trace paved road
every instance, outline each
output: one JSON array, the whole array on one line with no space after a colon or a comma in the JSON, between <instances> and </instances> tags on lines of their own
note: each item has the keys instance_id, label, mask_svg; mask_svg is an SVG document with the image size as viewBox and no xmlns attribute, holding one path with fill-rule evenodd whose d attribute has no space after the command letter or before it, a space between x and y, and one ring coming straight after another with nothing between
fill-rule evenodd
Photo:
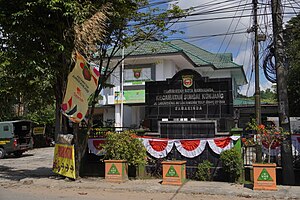
<instances>
[{"instance_id":1,"label":"paved road","mask_svg":"<svg viewBox=\"0 0 300 200\"><path fill-rule=\"evenodd\" d=\"M124 191L103 190L87 189L66 189L60 190L55 188L49 189L39 188L39 190L30 188L23 188L16 190L4 189L0 188L0 199L26 200L55 200L59 199L70 200L107 200L111 199L134 200L171 200L180 200L184 199L189 200L207 200L211 199L218 200L233 200L242 199L246 200L248 198L236 197L228 197L220 195L189 194L181 193L148 193L144 192Z\"/></svg>"},{"instance_id":2,"label":"paved road","mask_svg":"<svg viewBox=\"0 0 300 200\"><path fill-rule=\"evenodd\" d=\"M278 192L254 191L241 185L218 182L209 182L189 181L182 186L170 186L160 184L161 179L131 180L121 184L106 182L102 177L94 177L84 178L74 181L70 181L67 179L61 179L51 171L54 148L50 147L48 148L35 149L26 153L20 158L11 157L0 160L0 200L8 199L19 200L64 199L69 200L90 199L127 199L138 200L157 199L161 200L170 199L205 199L224 200L249 199L253 200L260 199L300 199L300 187L293 187L279 186Z\"/></svg>"},{"instance_id":3,"label":"paved road","mask_svg":"<svg viewBox=\"0 0 300 200\"><path fill-rule=\"evenodd\" d=\"M52 173L52 163L53 157L54 147L47 148L43 148L35 149L25 152L22 157L18 158L11 156L5 158L0 160L0 180L5 181L12 180L16 181L31 177L32 178L37 178L48 177L55 174Z\"/></svg>"}]
</instances>

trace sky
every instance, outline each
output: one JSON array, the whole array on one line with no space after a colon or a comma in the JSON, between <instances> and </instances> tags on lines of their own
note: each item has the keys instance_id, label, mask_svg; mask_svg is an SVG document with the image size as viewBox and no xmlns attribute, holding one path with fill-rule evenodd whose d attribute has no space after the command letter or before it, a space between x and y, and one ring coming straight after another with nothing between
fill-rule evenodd
<instances>
[{"instance_id":1,"label":"sky","mask_svg":"<svg viewBox=\"0 0 300 200\"><path fill-rule=\"evenodd\" d=\"M233 54L233 61L238 64L243 65L247 78L248 84L241 87L239 92L244 95L251 96L254 94L254 87L255 89L254 79L255 79L252 62L254 57L252 52L254 36L253 32L247 33L253 25L252 10L253 9L252 0L170 0L170 4L176 3L183 9L192 8L191 13L196 15L184 18L175 24L176 29L184 32L184 34L171 36L170 39L174 39L181 38L202 48L213 53L223 53L228 52ZM270 42L272 35L272 25L270 0L258 0L258 15L259 33L266 34L267 38L266 42L260 42L259 47L260 62L262 61L264 56L266 47ZM300 0L282 0L284 14L283 14L285 22L300 12ZM265 90L273 85L266 79L260 63L260 89Z\"/></svg>"}]
</instances>

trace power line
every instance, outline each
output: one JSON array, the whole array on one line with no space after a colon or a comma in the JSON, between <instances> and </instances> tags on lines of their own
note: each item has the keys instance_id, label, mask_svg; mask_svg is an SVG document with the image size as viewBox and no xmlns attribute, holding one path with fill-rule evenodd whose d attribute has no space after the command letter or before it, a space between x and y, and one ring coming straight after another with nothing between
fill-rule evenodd
<instances>
[{"instance_id":1,"label":"power line","mask_svg":"<svg viewBox=\"0 0 300 200\"><path fill-rule=\"evenodd\" d=\"M225 48L224 52L226 52L233 38L233 34L231 34L231 37L226 48ZM238 25L241 19L240 17L239 20L238 20L234 29L235 32L236 30ZM243 15L244 11L241 13L241 17ZM245 7L244 8L245 10ZM233 23L233 20L232 21Z\"/></svg>"},{"instance_id":2,"label":"power line","mask_svg":"<svg viewBox=\"0 0 300 200\"><path fill-rule=\"evenodd\" d=\"M179 20L177 23L195 22L203 21L207 21L222 20L236 18L240 18L238 17L244 18L253 17L253 15L245 15L237 17L233 16L225 16L221 17L209 18L197 19L183 20ZM266 15L270 16L271 14L272 13L269 13L265 14L258 14L258 16L266 16ZM293 13L289 13L291 12L287 13L285 14L295 14Z\"/></svg>"},{"instance_id":3,"label":"power line","mask_svg":"<svg viewBox=\"0 0 300 200\"><path fill-rule=\"evenodd\" d=\"M216 37L228 35L233 35L244 34L248 32L245 30L243 31L223 33L215 34L205 35L191 36L185 37L181 37L179 38L186 39L197 39L201 38ZM172 39L176 39L171 37L170 37Z\"/></svg>"}]
</instances>

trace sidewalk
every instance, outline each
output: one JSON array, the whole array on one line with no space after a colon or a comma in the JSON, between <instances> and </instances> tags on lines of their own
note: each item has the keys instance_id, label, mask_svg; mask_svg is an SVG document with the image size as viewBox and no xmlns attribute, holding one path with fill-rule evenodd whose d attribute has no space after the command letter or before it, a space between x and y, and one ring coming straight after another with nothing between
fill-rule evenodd
<instances>
[{"instance_id":1,"label":"sidewalk","mask_svg":"<svg viewBox=\"0 0 300 200\"><path fill-rule=\"evenodd\" d=\"M255 191L242 185L220 182L206 182L194 181L188 180L184 185L180 186L163 185L160 183L161 179L130 180L124 183L110 183L106 181L102 178L83 178L79 180L72 181L65 179L56 180L54 176L49 178L40 178L36 179L30 178L22 179L20 183L26 184L30 184L48 187L62 188L95 189L99 190L130 191L140 192L159 193L179 193L194 194L217 195L232 196L250 198L290 199L300 199L300 186L278 186L278 191Z\"/></svg>"},{"instance_id":2,"label":"sidewalk","mask_svg":"<svg viewBox=\"0 0 300 200\"><path fill-rule=\"evenodd\" d=\"M16 158L14 157L0 160L0 188L9 188L16 189L22 186L38 190L40 187L45 188L71 188L72 190L83 189L95 189L101 191L130 191L150 193L191 194L218 195L223 195L229 199L232 197L239 197L261 199L300 199L300 186L278 186L278 191L255 191L242 185L220 182L211 182L189 181L182 186L175 186L163 185L160 183L163 179L130 180L124 183L119 184L106 182L103 178L97 177L90 177L84 178L74 181L68 181L68 179L58 179L58 176L52 172L53 156L53 146L48 148L36 149L32 150L20 158Z\"/></svg>"}]
</instances>

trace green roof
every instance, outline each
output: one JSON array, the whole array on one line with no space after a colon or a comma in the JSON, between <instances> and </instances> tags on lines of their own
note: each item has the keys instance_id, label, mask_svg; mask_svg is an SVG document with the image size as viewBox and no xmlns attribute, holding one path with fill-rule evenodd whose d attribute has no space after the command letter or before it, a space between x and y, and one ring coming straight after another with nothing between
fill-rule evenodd
<instances>
[{"instance_id":1,"label":"green roof","mask_svg":"<svg viewBox=\"0 0 300 200\"><path fill-rule=\"evenodd\" d=\"M235 68L242 68L242 66L232 62L232 53L217 54L209 52L203 49L182 40L173 40L166 42L149 40L149 41L138 42L135 46L126 47L125 51L125 55L131 52L129 56L155 56L169 54L171 55L175 53L181 53L186 55L193 63L199 67L205 65L209 65L213 66L218 69ZM121 57L122 53L122 50L119 50L115 55L115 57Z\"/></svg>"},{"instance_id":2,"label":"green roof","mask_svg":"<svg viewBox=\"0 0 300 200\"><path fill-rule=\"evenodd\" d=\"M231 57L232 57L231 53L219 54L212 53L205 50L182 40L173 40L169 42L174 45L175 45L183 50L197 65L201 66L202 64L203 63L198 63L197 60L193 59L193 55L204 60L208 63L210 63L219 69L228 68L241 68L242 66L232 62Z\"/></svg>"}]
</instances>

